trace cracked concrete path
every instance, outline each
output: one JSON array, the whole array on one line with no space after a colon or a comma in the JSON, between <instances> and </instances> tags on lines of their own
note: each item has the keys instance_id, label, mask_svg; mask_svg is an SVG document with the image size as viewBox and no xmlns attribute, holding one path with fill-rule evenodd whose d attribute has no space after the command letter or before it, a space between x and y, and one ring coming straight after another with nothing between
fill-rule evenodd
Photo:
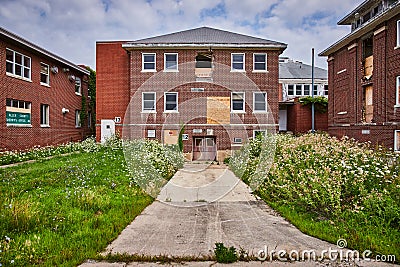
<instances>
[{"instance_id":1,"label":"cracked concrete path","mask_svg":"<svg viewBox=\"0 0 400 267\"><path fill-rule=\"evenodd\" d=\"M222 242L226 246L232 246L246 250L251 255L257 255L262 250L270 252L282 250L289 252L293 250L300 252L307 250L315 251L317 257L322 254L322 250L337 249L337 246L302 233L275 212L261 200L252 195L248 187L242 182L225 166L197 164L186 164L183 170L178 171L161 192L157 200L145 209L127 228L123 230L119 237L111 243L103 254L132 254L157 256L158 255L166 255L178 257L189 256L195 257L213 255L215 243ZM127 265L109 265L102 263L106 266L154 266L155 262L148 265L144 263L131 263ZM313 263L307 262L307 264L297 263L290 266L321 266L321 263ZM93 264L89 262L81 266L104 266L99 263ZM210 266L210 264L203 262L198 262L196 266ZM275 262L276 266L289 266L284 263ZM253 266L254 262L236 266ZM342 265L345 266L376 266L377 265L364 265ZM195 263L186 263L191 267ZM268 262L269 266L275 266Z\"/></svg>"}]
</instances>

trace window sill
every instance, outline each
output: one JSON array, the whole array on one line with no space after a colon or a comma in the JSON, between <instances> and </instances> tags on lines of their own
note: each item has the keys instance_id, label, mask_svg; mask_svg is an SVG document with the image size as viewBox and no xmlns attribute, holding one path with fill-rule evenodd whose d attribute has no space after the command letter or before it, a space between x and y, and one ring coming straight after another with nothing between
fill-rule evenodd
<instances>
[{"instance_id":1,"label":"window sill","mask_svg":"<svg viewBox=\"0 0 400 267\"><path fill-rule=\"evenodd\" d=\"M50 88L50 85L46 83L40 82L40 85L43 86Z\"/></svg>"},{"instance_id":2,"label":"window sill","mask_svg":"<svg viewBox=\"0 0 400 267\"><path fill-rule=\"evenodd\" d=\"M268 111L253 111L253 114L268 114Z\"/></svg>"},{"instance_id":3,"label":"window sill","mask_svg":"<svg viewBox=\"0 0 400 267\"><path fill-rule=\"evenodd\" d=\"M44 124L42 125L41 123L40 127L43 128L50 128L50 125Z\"/></svg>"},{"instance_id":4,"label":"window sill","mask_svg":"<svg viewBox=\"0 0 400 267\"><path fill-rule=\"evenodd\" d=\"M82 94L80 93L75 92L76 95L78 96L82 96Z\"/></svg>"},{"instance_id":5,"label":"window sill","mask_svg":"<svg viewBox=\"0 0 400 267\"><path fill-rule=\"evenodd\" d=\"M6 124L7 127L11 127L22 128L32 128L32 125L31 124L27 125L29 124Z\"/></svg>"},{"instance_id":6,"label":"window sill","mask_svg":"<svg viewBox=\"0 0 400 267\"><path fill-rule=\"evenodd\" d=\"M176 110L171 111L167 111L169 110L162 112L164 113L174 113L178 114L180 112L178 111L174 111Z\"/></svg>"},{"instance_id":7,"label":"window sill","mask_svg":"<svg viewBox=\"0 0 400 267\"><path fill-rule=\"evenodd\" d=\"M33 82L31 81L33 80L25 78L21 76L16 75L11 73L6 72L6 75L10 77L18 79L29 82Z\"/></svg>"},{"instance_id":8,"label":"window sill","mask_svg":"<svg viewBox=\"0 0 400 267\"><path fill-rule=\"evenodd\" d=\"M145 114L155 114L158 112L154 111L143 111L140 113Z\"/></svg>"},{"instance_id":9,"label":"window sill","mask_svg":"<svg viewBox=\"0 0 400 267\"><path fill-rule=\"evenodd\" d=\"M76 129L78 129L82 128L82 126L75 126Z\"/></svg>"},{"instance_id":10,"label":"window sill","mask_svg":"<svg viewBox=\"0 0 400 267\"><path fill-rule=\"evenodd\" d=\"M246 114L246 112L244 111L231 111L231 114Z\"/></svg>"},{"instance_id":11,"label":"window sill","mask_svg":"<svg viewBox=\"0 0 400 267\"><path fill-rule=\"evenodd\" d=\"M168 70L164 69L163 72L177 73L180 71L178 70ZM154 70L154 72L155 72L155 71Z\"/></svg>"},{"instance_id":12,"label":"window sill","mask_svg":"<svg viewBox=\"0 0 400 267\"><path fill-rule=\"evenodd\" d=\"M268 70L253 70L252 73L268 73Z\"/></svg>"},{"instance_id":13,"label":"window sill","mask_svg":"<svg viewBox=\"0 0 400 267\"><path fill-rule=\"evenodd\" d=\"M154 70L143 70L140 72L145 73L154 73L158 71Z\"/></svg>"},{"instance_id":14,"label":"window sill","mask_svg":"<svg viewBox=\"0 0 400 267\"><path fill-rule=\"evenodd\" d=\"M231 72L244 73L247 71L243 70L239 70L231 69L230 73Z\"/></svg>"},{"instance_id":15,"label":"window sill","mask_svg":"<svg viewBox=\"0 0 400 267\"><path fill-rule=\"evenodd\" d=\"M400 108L400 104L398 104L393 107L395 108Z\"/></svg>"},{"instance_id":16,"label":"window sill","mask_svg":"<svg viewBox=\"0 0 400 267\"><path fill-rule=\"evenodd\" d=\"M394 46L394 50L400 49L400 45L399 45L395 47Z\"/></svg>"}]
</instances>

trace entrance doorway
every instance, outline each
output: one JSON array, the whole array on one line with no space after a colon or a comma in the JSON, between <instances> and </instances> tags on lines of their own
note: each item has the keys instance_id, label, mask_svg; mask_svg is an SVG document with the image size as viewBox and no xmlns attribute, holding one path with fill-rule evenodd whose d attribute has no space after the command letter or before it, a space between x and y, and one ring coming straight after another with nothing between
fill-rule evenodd
<instances>
[{"instance_id":1,"label":"entrance doorway","mask_svg":"<svg viewBox=\"0 0 400 267\"><path fill-rule=\"evenodd\" d=\"M215 139L216 141L215 137L194 137L193 144L193 160L208 161L212 161L216 159L217 149Z\"/></svg>"}]
</instances>

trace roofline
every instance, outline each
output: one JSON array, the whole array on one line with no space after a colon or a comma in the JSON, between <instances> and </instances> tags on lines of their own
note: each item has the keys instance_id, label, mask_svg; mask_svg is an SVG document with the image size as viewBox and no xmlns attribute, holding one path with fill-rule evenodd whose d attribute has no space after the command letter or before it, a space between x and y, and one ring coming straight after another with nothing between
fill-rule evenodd
<instances>
[{"instance_id":1,"label":"roofline","mask_svg":"<svg viewBox=\"0 0 400 267\"><path fill-rule=\"evenodd\" d=\"M343 25L341 24L343 23L353 15L353 13L358 11L366 4L371 0L365 0L344 17L336 23L339 25ZM343 24L346 25L348 24Z\"/></svg>"},{"instance_id":2,"label":"roofline","mask_svg":"<svg viewBox=\"0 0 400 267\"><path fill-rule=\"evenodd\" d=\"M397 15L400 11L400 2L397 2L397 4L387 9L386 11L374 18L368 23L364 25L352 32L347 35L329 47L318 54L318 56L328 56L337 51L351 42L361 37L369 32L374 30L375 27L384 22L392 18Z\"/></svg>"},{"instance_id":3,"label":"roofline","mask_svg":"<svg viewBox=\"0 0 400 267\"><path fill-rule=\"evenodd\" d=\"M127 50L142 49L150 49L173 48L185 48L189 49L202 48L256 48L261 48L280 49L284 50L287 48L287 44L280 43L274 44L233 44L211 43L168 43L126 43L122 44L122 48Z\"/></svg>"},{"instance_id":4,"label":"roofline","mask_svg":"<svg viewBox=\"0 0 400 267\"><path fill-rule=\"evenodd\" d=\"M52 53L45 49L40 47L25 39L1 27L0 28L0 34L5 36L19 43L44 55L62 63L70 67L87 75L90 75L90 72L84 68L81 67L63 58Z\"/></svg>"}]
</instances>

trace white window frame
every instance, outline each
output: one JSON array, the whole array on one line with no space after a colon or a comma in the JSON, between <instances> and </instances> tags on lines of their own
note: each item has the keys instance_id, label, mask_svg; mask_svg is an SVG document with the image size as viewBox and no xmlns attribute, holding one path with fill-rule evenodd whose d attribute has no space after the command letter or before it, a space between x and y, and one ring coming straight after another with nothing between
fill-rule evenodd
<instances>
[{"instance_id":1,"label":"white window frame","mask_svg":"<svg viewBox=\"0 0 400 267\"><path fill-rule=\"evenodd\" d=\"M400 130L395 130L394 133L394 151L396 152L400 152L400 148L398 151L397 147L398 148L400 144L400 140L397 137L398 133L400 133Z\"/></svg>"},{"instance_id":2,"label":"white window frame","mask_svg":"<svg viewBox=\"0 0 400 267\"><path fill-rule=\"evenodd\" d=\"M245 53L231 53L231 71L234 72L245 72ZM243 64L243 65L242 69L238 69L234 68L234 64L237 63ZM234 56L237 56L240 55L242 56L242 60L241 62L237 61L234 61Z\"/></svg>"},{"instance_id":3,"label":"white window frame","mask_svg":"<svg viewBox=\"0 0 400 267\"><path fill-rule=\"evenodd\" d=\"M75 110L75 127L77 128L81 128L82 126L81 118L80 113L81 111L79 110Z\"/></svg>"},{"instance_id":4,"label":"white window frame","mask_svg":"<svg viewBox=\"0 0 400 267\"><path fill-rule=\"evenodd\" d=\"M50 72L49 65L45 63L41 62L40 63L40 84L46 86L50 86ZM45 75L46 77L46 81L44 82L42 82L42 75ZM47 68L47 73L42 71L42 65L45 68Z\"/></svg>"},{"instance_id":5,"label":"white window frame","mask_svg":"<svg viewBox=\"0 0 400 267\"><path fill-rule=\"evenodd\" d=\"M397 76L396 79L396 91L395 89L396 94L396 98L395 107L400 107L400 76Z\"/></svg>"},{"instance_id":6,"label":"white window frame","mask_svg":"<svg viewBox=\"0 0 400 267\"><path fill-rule=\"evenodd\" d=\"M75 94L78 95L82 95L82 85L81 78L79 77L75 77Z\"/></svg>"},{"instance_id":7,"label":"white window frame","mask_svg":"<svg viewBox=\"0 0 400 267\"><path fill-rule=\"evenodd\" d=\"M287 95L290 96L295 96L295 85L293 84L288 84L287 87ZM289 86L293 86L293 94L289 94Z\"/></svg>"},{"instance_id":8,"label":"white window frame","mask_svg":"<svg viewBox=\"0 0 400 267\"><path fill-rule=\"evenodd\" d=\"M164 72L178 72L178 53L164 53ZM176 63L175 68L167 68L167 56L170 55L175 55L176 57Z\"/></svg>"},{"instance_id":9,"label":"white window frame","mask_svg":"<svg viewBox=\"0 0 400 267\"><path fill-rule=\"evenodd\" d=\"M164 92L164 112L167 113L177 113L178 111L178 93L176 92ZM176 109L174 110L167 110L167 101L166 96L169 95L176 95Z\"/></svg>"},{"instance_id":10,"label":"white window frame","mask_svg":"<svg viewBox=\"0 0 400 267\"><path fill-rule=\"evenodd\" d=\"M41 104L40 107L40 123L41 127L50 127L49 118L49 105L47 104Z\"/></svg>"},{"instance_id":11,"label":"white window frame","mask_svg":"<svg viewBox=\"0 0 400 267\"><path fill-rule=\"evenodd\" d=\"M156 113L156 92L142 92L142 113ZM152 100L154 103L153 108L154 106L154 108L150 110L151 109L145 109L144 101L145 103L144 96L146 94L152 94L154 96L154 100ZM145 101L149 101L151 100L147 100Z\"/></svg>"},{"instance_id":12,"label":"white window frame","mask_svg":"<svg viewBox=\"0 0 400 267\"><path fill-rule=\"evenodd\" d=\"M245 113L245 92L231 92L231 113ZM233 95L236 94L242 94L243 108L240 110L234 110L233 99Z\"/></svg>"},{"instance_id":13,"label":"white window frame","mask_svg":"<svg viewBox=\"0 0 400 267\"><path fill-rule=\"evenodd\" d=\"M397 41L396 48L400 48L400 20L398 20L397 23Z\"/></svg>"},{"instance_id":14,"label":"white window frame","mask_svg":"<svg viewBox=\"0 0 400 267\"><path fill-rule=\"evenodd\" d=\"M7 71L7 66L6 69L6 73L7 75L12 77L17 78L31 82L31 72L32 62L31 57L29 57L21 53L20 53L8 48L6 48L6 55L8 51L12 52L13 56L13 60L11 61L6 58L6 67L8 63L12 65L12 71L10 72ZM17 63L16 60L16 54L21 55L21 64ZM16 66L20 67L21 69L21 75L17 74L16 73ZM25 64L27 59L29 62L29 66L26 66ZM28 71L28 77L25 76L25 71Z\"/></svg>"},{"instance_id":15,"label":"white window frame","mask_svg":"<svg viewBox=\"0 0 400 267\"><path fill-rule=\"evenodd\" d=\"M267 92L253 92L253 113L266 113L268 109L267 104ZM256 110L256 95L259 94L264 94L264 99L265 109L263 110Z\"/></svg>"},{"instance_id":16,"label":"white window frame","mask_svg":"<svg viewBox=\"0 0 400 267\"><path fill-rule=\"evenodd\" d=\"M253 53L253 72L268 72L267 55L267 53ZM256 63L264 63L264 62L256 62L255 57L256 59L256 55L263 55L265 59L265 64L265 69L260 70L256 70Z\"/></svg>"},{"instance_id":17,"label":"white window frame","mask_svg":"<svg viewBox=\"0 0 400 267\"><path fill-rule=\"evenodd\" d=\"M303 88L304 90L304 88L302 84L295 84L295 95L298 96L303 96L304 94ZM298 87L300 87L300 94L298 94Z\"/></svg>"},{"instance_id":18,"label":"white window frame","mask_svg":"<svg viewBox=\"0 0 400 267\"><path fill-rule=\"evenodd\" d=\"M156 53L142 53L142 72L156 72ZM150 62L145 62L145 56L149 56L150 55L154 57L154 61ZM148 63L154 64L154 68L150 69L145 69L145 64Z\"/></svg>"}]
</instances>

